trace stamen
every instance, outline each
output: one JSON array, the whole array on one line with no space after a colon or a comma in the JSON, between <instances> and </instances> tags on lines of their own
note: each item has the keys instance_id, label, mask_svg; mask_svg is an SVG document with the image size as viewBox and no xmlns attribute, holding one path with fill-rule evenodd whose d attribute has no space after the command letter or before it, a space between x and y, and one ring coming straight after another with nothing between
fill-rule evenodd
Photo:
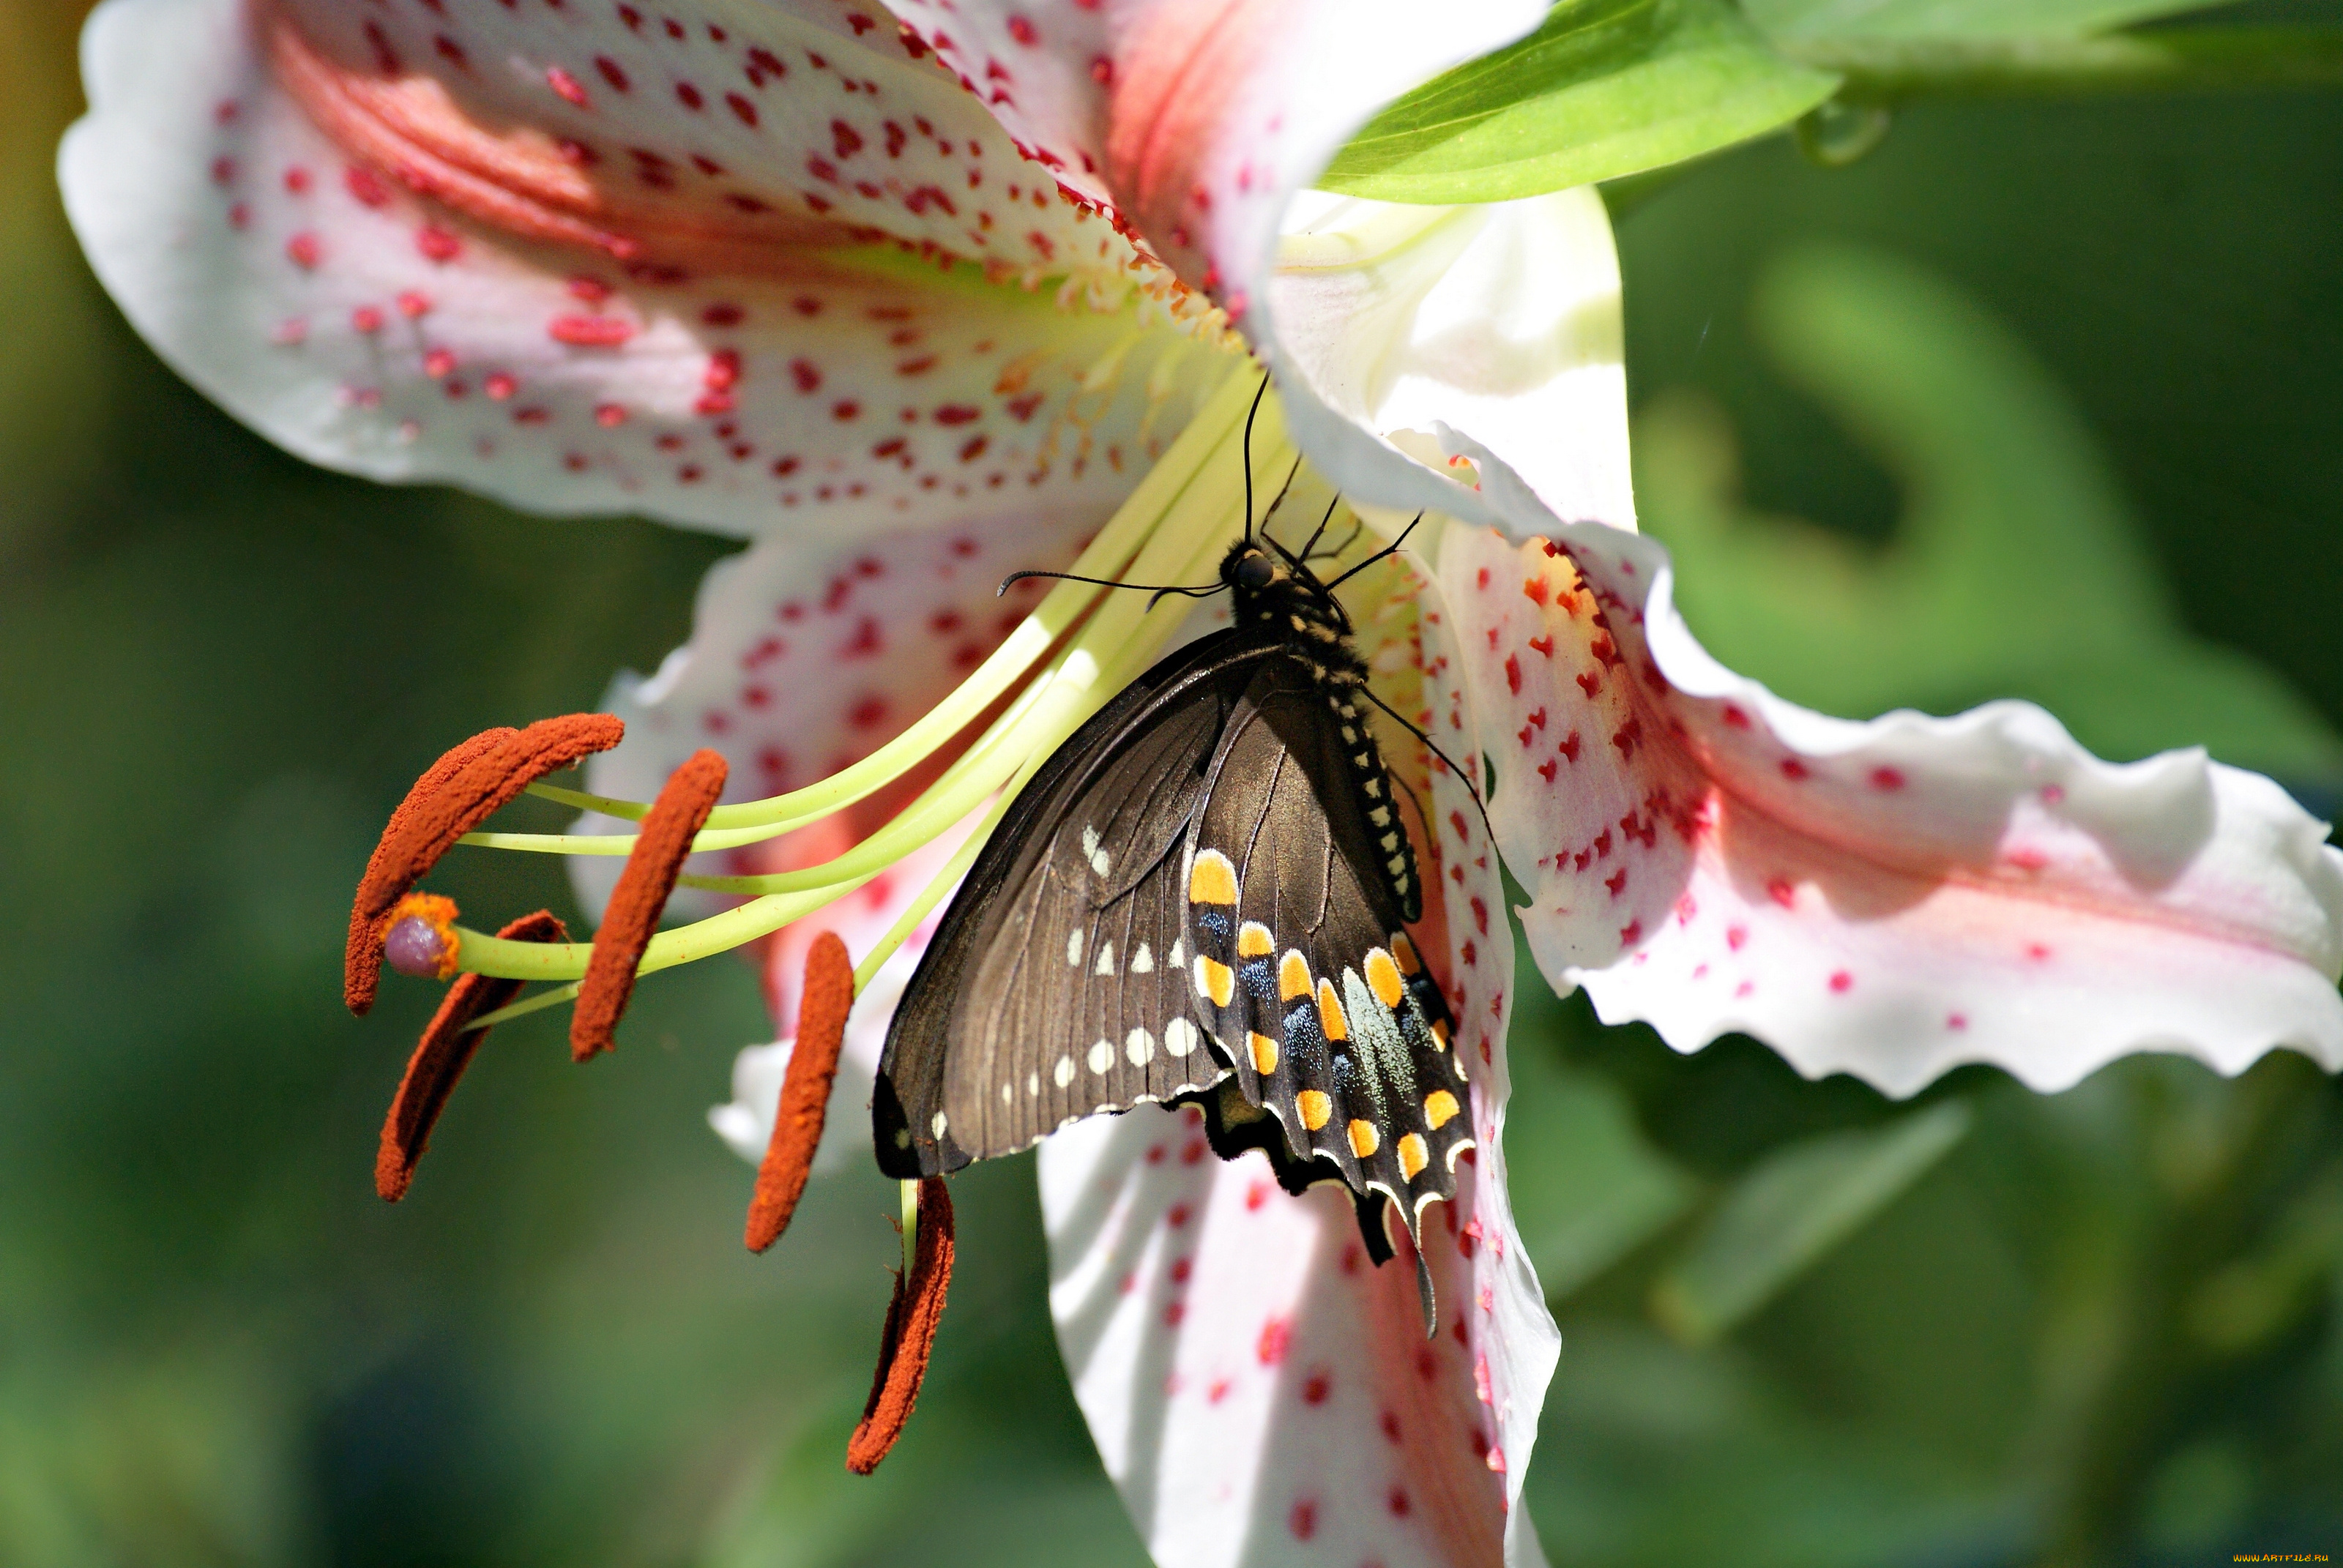
<instances>
[{"instance_id":1,"label":"stamen","mask_svg":"<svg viewBox=\"0 0 2343 1568\"><path fill-rule=\"evenodd\" d=\"M404 1197L438 1117L488 1030L472 1028L473 1020L505 1004L520 988L520 981L467 974L456 980L417 1043L391 1104L381 1134L375 1175L377 1193L393 1203ZM498 934L507 940L542 942L567 939L563 922L548 911L540 910L510 922Z\"/></svg>"},{"instance_id":2,"label":"stamen","mask_svg":"<svg viewBox=\"0 0 2343 1568\"><path fill-rule=\"evenodd\" d=\"M387 825L354 900L345 965L345 1000L354 1012L366 1012L377 993L387 915L459 838L542 777L618 744L624 735L623 722L607 714L574 714L538 721L521 730L489 730L449 750L416 783Z\"/></svg>"},{"instance_id":3,"label":"stamen","mask_svg":"<svg viewBox=\"0 0 2343 1568\"><path fill-rule=\"evenodd\" d=\"M361 878L359 905L354 905L346 949L345 1000L352 1013L362 1015L370 1009L378 990L379 967L358 961L358 955L372 951L373 926L360 916L365 890L387 874L391 844L399 839L418 809L470 762L518 732L508 727L498 727L476 734L443 753L415 782L392 814Z\"/></svg>"},{"instance_id":4,"label":"stamen","mask_svg":"<svg viewBox=\"0 0 2343 1568\"><path fill-rule=\"evenodd\" d=\"M457 972L457 956L461 945L454 923L459 910L453 900L437 894L410 893L402 898L385 919L384 956L393 969L411 977L447 980Z\"/></svg>"},{"instance_id":5,"label":"stamen","mask_svg":"<svg viewBox=\"0 0 2343 1568\"><path fill-rule=\"evenodd\" d=\"M574 1059L581 1062L615 1046L614 1030L633 991L639 966L697 834L721 794L729 767L720 753L703 748L671 772L647 818L609 900L595 940L571 1023L570 1037Z\"/></svg>"},{"instance_id":6,"label":"stamen","mask_svg":"<svg viewBox=\"0 0 2343 1568\"><path fill-rule=\"evenodd\" d=\"M845 945L834 932L825 930L816 937L808 954L795 1041L778 1102L772 1133L759 1170L743 1237L749 1251L761 1253L782 1235L802 1194L825 1124L827 1104L838 1066L846 1022L855 994L855 974Z\"/></svg>"},{"instance_id":7,"label":"stamen","mask_svg":"<svg viewBox=\"0 0 2343 1568\"><path fill-rule=\"evenodd\" d=\"M846 1467L854 1474L870 1474L890 1452L912 1413L942 1312L953 1261L954 1241L952 1207L942 1178L926 1178L919 1183L916 1251L908 1274L898 1274L884 1329L880 1355L863 1417L850 1441Z\"/></svg>"}]
</instances>

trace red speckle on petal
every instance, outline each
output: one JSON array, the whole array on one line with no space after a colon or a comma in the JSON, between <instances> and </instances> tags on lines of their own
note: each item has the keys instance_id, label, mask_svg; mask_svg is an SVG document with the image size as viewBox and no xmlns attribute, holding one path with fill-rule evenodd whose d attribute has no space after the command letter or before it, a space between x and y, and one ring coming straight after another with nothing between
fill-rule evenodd
<instances>
[{"instance_id":1,"label":"red speckle on petal","mask_svg":"<svg viewBox=\"0 0 2343 1568\"><path fill-rule=\"evenodd\" d=\"M1966 1030L1968 1026L1968 1020L1964 1013L1954 1012L1947 1015L1944 1024L1946 1029L1956 1031Z\"/></svg>"},{"instance_id":2,"label":"red speckle on petal","mask_svg":"<svg viewBox=\"0 0 2343 1568\"><path fill-rule=\"evenodd\" d=\"M490 374L483 382L483 389L491 399L501 401L510 398L517 389L517 379L508 373L498 372Z\"/></svg>"},{"instance_id":3,"label":"red speckle on petal","mask_svg":"<svg viewBox=\"0 0 2343 1568\"><path fill-rule=\"evenodd\" d=\"M1830 990L1837 994L1843 994L1850 990L1854 982L1851 973L1845 970L1836 970L1829 978L1828 983Z\"/></svg>"},{"instance_id":4,"label":"red speckle on petal","mask_svg":"<svg viewBox=\"0 0 2343 1568\"><path fill-rule=\"evenodd\" d=\"M423 360L423 368L427 377L436 379L445 377L455 369L458 361L453 352L444 347L428 350Z\"/></svg>"},{"instance_id":5,"label":"red speckle on petal","mask_svg":"<svg viewBox=\"0 0 2343 1568\"><path fill-rule=\"evenodd\" d=\"M286 255L295 265L306 270L315 268L322 258L322 245L317 235L307 230L291 236L287 243Z\"/></svg>"},{"instance_id":6,"label":"red speckle on petal","mask_svg":"<svg viewBox=\"0 0 2343 1568\"><path fill-rule=\"evenodd\" d=\"M1166 1324L1174 1327L1180 1326L1184 1318L1184 1303L1176 1301L1168 1304L1164 1310L1163 1317Z\"/></svg>"},{"instance_id":7,"label":"red speckle on petal","mask_svg":"<svg viewBox=\"0 0 2343 1568\"><path fill-rule=\"evenodd\" d=\"M789 368L794 385L800 393L809 394L819 389L822 381L821 374L818 367L804 358L791 360Z\"/></svg>"},{"instance_id":8,"label":"red speckle on petal","mask_svg":"<svg viewBox=\"0 0 2343 1568\"><path fill-rule=\"evenodd\" d=\"M1522 689L1522 672L1518 656L1508 654L1503 667L1510 693L1518 695Z\"/></svg>"},{"instance_id":9,"label":"red speckle on petal","mask_svg":"<svg viewBox=\"0 0 2343 1568\"><path fill-rule=\"evenodd\" d=\"M1722 710L1723 720L1729 728L1747 729L1751 727L1751 720L1747 713L1736 705L1727 703Z\"/></svg>"},{"instance_id":10,"label":"red speckle on petal","mask_svg":"<svg viewBox=\"0 0 2343 1568\"><path fill-rule=\"evenodd\" d=\"M426 225L417 232L416 242L418 252L436 264L444 264L454 259L460 254L461 244L456 236L436 226Z\"/></svg>"},{"instance_id":11,"label":"red speckle on petal","mask_svg":"<svg viewBox=\"0 0 2343 1568\"><path fill-rule=\"evenodd\" d=\"M433 307L428 297L418 291L409 290L399 293L395 302L401 314L410 319L419 318L429 312Z\"/></svg>"},{"instance_id":12,"label":"red speckle on petal","mask_svg":"<svg viewBox=\"0 0 2343 1568\"><path fill-rule=\"evenodd\" d=\"M351 324L354 330L362 334L371 335L380 330L385 322L384 315L378 307L368 306L356 307L351 314Z\"/></svg>"},{"instance_id":13,"label":"red speckle on petal","mask_svg":"<svg viewBox=\"0 0 2343 1568\"><path fill-rule=\"evenodd\" d=\"M856 400L845 399L835 404L831 410L832 417L840 422L850 422L857 418L860 412L860 406Z\"/></svg>"},{"instance_id":14,"label":"red speckle on petal","mask_svg":"<svg viewBox=\"0 0 2343 1568\"><path fill-rule=\"evenodd\" d=\"M1316 1406L1323 1403L1330 1392L1331 1383L1328 1374L1322 1372L1314 1372L1306 1378L1300 1391L1301 1398L1306 1405Z\"/></svg>"},{"instance_id":15,"label":"red speckle on petal","mask_svg":"<svg viewBox=\"0 0 2343 1568\"><path fill-rule=\"evenodd\" d=\"M614 89L621 93L628 92L630 86L629 78L618 63L607 55L597 55L595 62L596 67L606 82Z\"/></svg>"},{"instance_id":16,"label":"red speckle on petal","mask_svg":"<svg viewBox=\"0 0 2343 1568\"><path fill-rule=\"evenodd\" d=\"M704 106L704 96L697 86L689 82L679 82L675 87L675 94L679 101L690 110L698 112Z\"/></svg>"},{"instance_id":17,"label":"red speckle on petal","mask_svg":"<svg viewBox=\"0 0 2343 1568\"><path fill-rule=\"evenodd\" d=\"M1265 1322L1256 1343L1256 1357L1263 1366L1273 1366L1282 1362L1291 1347L1292 1327L1290 1320L1273 1317Z\"/></svg>"},{"instance_id":18,"label":"red speckle on petal","mask_svg":"<svg viewBox=\"0 0 2343 1568\"><path fill-rule=\"evenodd\" d=\"M1317 1505L1314 1500L1305 1498L1295 1501L1290 1511L1288 1523L1291 1532L1297 1540L1308 1542L1314 1536L1317 1527Z\"/></svg>"},{"instance_id":19,"label":"red speckle on petal","mask_svg":"<svg viewBox=\"0 0 2343 1568\"><path fill-rule=\"evenodd\" d=\"M1769 879L1766 890L1769 898L1779 906L1786 909L1795 907L1795 890L1791 881L1784 877Z\"/></svg>"},{"instance_id":20,"label":"red speckle on petal","mask_svg":"<svg viewBox=\"0 0 2343 1568\"><path fill-rule=\"evenodd\" d=\"M1173 1229L1183 1228L1192 1215L1186 1204L1175 1204L1166 1212L1165 1222L1168 1227Z\"/></svg>"},{"instance_id":21,"label":"red speckle on petal","mask_svg":"<svg viewBox=\"0 0 2343 1568\"><path fill-rule=\"evenodd\" d=\"M596 406L593 416L598 425L607 428L616 427L624 424L628 417L627 410L619 405L608 403Z\"/></svg>"},{"instance_id":22,"label":"red speckle on petal","mask_svg":"<svg viewBox=\"0 0 2343 1568\"><path fill-rule=\"evenodd\" d=\"M630 340L636 330L631 323L621 318L606 317L561 316L548 323L548 334L553 340L571 347L618 347Z\"/></svg>"},{"instance_id":23,"label":"red speckle on petal","mask_svg":"<svg viewBox=\"0 0 2343 1568\"><path fill-rule=\"evenodd\" d=\"M1729 950L1738 951L1743 948L1748 939L1749 931L1745 926L1735 925L1728 928L1726 934L1726 940Z\"/></svg>"},{"instance_id":24,"label":"red speckle on petal","mask_svg":"<svg viewBox=\"0 0 2343 1568\"><path fill-rule=\"evenodd\" d=\"M1270 1191L1269 1183L1256 1180L1249 1185L1244 1201L1247 1211L1257 1211L1266 1203ZM1159 1154L1151 1151L1150 1158L1160 1158Z\"/></svg>"},{"instance_id":25,"label":"red speckle on petal","mask_svg":"<svg viewBox=\"0 0 2343 1568\"><path fill-rule=\"evenodd\" d=\"M1785 778L1794 782L1805 780L1810 775L1810 770L1803 761L1796 758L1783 759L1779 766L1780 771Z\"/></svg>"},{"instance_id":26,"label":"red speckle on petal","mask_svg":"<svg viewBox=\"0 0 2343 1568\"><path fill-rule=\"evenodd\" d=\"M1883 791L1893 791L1904 789L1907 779L1901 770L1892 767L1882 766L1873 769L1868 777L1871 787Z\"/></svg>"},{"instance_id":27,"label":"red speckle on petal","mask_svg":"<svg viewBox=\"0 0 2343 1568\"><path fill-rule=\"evenodd\" d=\"M2038 942L2027 943L2025 949L2026 957L2030 960L2038 962L2047 960L2052 955L2052 950L2047 945Z\"/></svg>"},{"instance_id":28,"label":"red speckle on petal","mask_svg":"<svg viewBox=\"0 0 2343 1568\"><path fill-rule=\"evenodd\" d=\"M759 125L759 112L754 103L737 92L726 93L726 103L734 114L745 126L753 128Z\"/></svg>"},{"instance_id":29,"label":"red speckle on petal","mask_svg":"<svg viewBox=\"0 0 2343 1568\"><path fill-rule=\"evenodd\" d=\"M1019 45L1030 47L1037 44L1039 40L1038 30L1031 20L1022 15L1011 13L1007 18L1006 24L1011 38Z\"/></svg>"},{"instance_id":30,"label":"red speckle on petal","mask_svg":"<svg viewBox=\"0 0 2343 1568\"><path fill-rule=\"evenodd\" d=\"M548 85L557 95L576 106L586 107L589 103L585 88L569 73L558 66L550 66L547 72Z\"/></svg>"}]
</instances>

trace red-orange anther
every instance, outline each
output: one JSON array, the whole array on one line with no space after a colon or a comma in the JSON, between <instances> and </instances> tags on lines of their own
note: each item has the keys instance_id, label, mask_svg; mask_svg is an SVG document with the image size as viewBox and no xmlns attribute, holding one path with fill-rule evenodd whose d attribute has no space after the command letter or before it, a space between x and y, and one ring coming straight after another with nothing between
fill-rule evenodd
<instances>
[{"instance_id":1,"label":"red-orange anther","mask_svg":"<svg viewBox=\"0 0 2343 1568\"><path fill-rule=\"evenodd\" d=\"M345 1001L361 1014L371 1006L377 988L386 918L396 904L456 841L542 777L618 744L624 735L623 722L608 714L573 714L538 721L521 730L488 730L452 749L418 779L387 826L358 888L353 907L345 967Z\"/></svg>"},{"instance_id":2,"label":"red-orange anther","mask_svg":"<svg viewBox=\"0 0 2343 1568\"><path fill-rule=\"evenodd\" d=\"M467 1029L473 1020L505 1006L523 986L520 980L467 974L456 979L423 1034L407 1068L382 1129L375 1173L377 1191L385 1201L396 1202L405 1195L439 1114L488 1030ZM568 940L562 920L542 910L509 923L497 934L506 940L541 942Z\"/></svg>"},{"instance_id":3,"label":"red-orange anther","mask_svg":"<svg viewBox=\"0 0 2343 1568\"><path fill-rule=\"evenodd\" d=\"M570 1039L574 1059L581 1062L614 1046L614 1030L634 989L638 969L696 835L717 803L727 777L727 765L719 753L703 748L672 772L640 826L637 839L608 903L571 1020Z\"/></svg>"},{"instance_id":4,"label":"red-orange anther","mask_svg":"<svg viewBox=\"0 0 2343 1568\"><path fill-rule=\"evenodd\" d=\"M796 1038L778 1103L772 1133L759 1169L745 1229L745 1243L753 1252L765 1251L783 1233L802 1194L825 1122L827 1103L837 1070L846 1021L855 994L852 964L844 944L834 932L822 931L809 949Z\"/></svg>"},{"instance_id":5,"label":"red-orange anther","mask_svg":"<svg viewBox=\"0 0 2343 1568\"><path fill-rule=\"evenodd\" d=\"M954 1253L952 1207L942 1178L925 1178L920 1184L914 1261L909 1277L898 1275L882 1337L880 1356L863 1417L850 1440L846 1467L856 1474L870 1474L891 1450L913 1412L945 1303Z\"/></svg>"},{"instance_id":6,"label":"red-orange anther","mask_svg":"<svg viewBox=\"0 0 2343 1568\"><path fill-rule=\"evenodd\" d=\"M417 779L391 816L362 876L357 904L354 904L346 950L345 1002L355 1014L369 1010L377 993L379 977L379 922L361 915L367 888L385 879L393 845L403 838L417 810L468 763L518 732L501 726L476 734L445 752Z\"/></svg>"}]
</instances>

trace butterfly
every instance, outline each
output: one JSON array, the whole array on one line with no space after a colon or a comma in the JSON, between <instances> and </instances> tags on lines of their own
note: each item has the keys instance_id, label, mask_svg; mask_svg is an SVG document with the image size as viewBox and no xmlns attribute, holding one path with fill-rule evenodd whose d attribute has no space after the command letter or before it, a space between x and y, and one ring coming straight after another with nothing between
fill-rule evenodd
<instances>
[{"instance_id":1,"label":"butterfly","mask_svg":"<svg viewBox=\"0 0 2343 1568\"><path fill-rule=\"evenodd\" d=\"M898 1179L934 1176L1023 1148L1077 1121L1153 1102L1200 1107L1213 1151L1226 1160L1258 1147L1287 1191L1338 1181L1352 1191L1367 1251L1379 1264L1393 1254L1383 1211L1393 1207L1413 1239L1431 1201L1453 1199L1457 1157L1472 1146L1466 1079L1445 1001L1404 928L1423 913L1421 877L1393 781L1366 717L1374 699L1334 588L1397 546L1325 582L1308 565L1319 533L1295 553L1249 526L1220 563L1220 586L1233 595L1232 624L1163 658L1068 738L1015 799L949 907L891 1018L871 1107L879 1164Z\"/></svg>"}]
</instances>

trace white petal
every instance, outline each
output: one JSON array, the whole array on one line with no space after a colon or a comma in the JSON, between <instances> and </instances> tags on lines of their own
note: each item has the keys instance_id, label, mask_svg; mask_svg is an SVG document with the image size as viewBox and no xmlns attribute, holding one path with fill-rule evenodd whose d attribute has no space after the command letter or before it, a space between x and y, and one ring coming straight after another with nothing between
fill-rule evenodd
<instances>
[{"instance_id":1,"label":"white petal","mask_svg":"<svg viewBox=\"0 0 2343 1568\"><path fill-rule=\"evenodd\" d=\"M1455 208L1413 207L1305 193L1296 206L1269 290L1285 407L1298 439L1345 491L1382 504L1498 523L1519 538L1549 528L1555 518L1633 527L1619 272L1607 216L1596 193L1582 188L1513 202ZM1415 462L1397 462L1399 433L1413 457L1433 465L1456 455L1445 478ZM1472 437L1475 458L1448 437L1452 429Z\"/></svg>"},{"instance_id":2,"label":"white petal","mask_svg":"<svg viewBox=\"0 0 2343 1568\"><path fill-rule=\"evenodd\" d=\"M2038 708L2003 701L1947 719L1901 712L1859 725L1801 710L1722 668L1699 648L1672 608L1668 558L1654 541L1593 526L1558 531L1559 556L1463 527L1450 531L1442 567L1499 785L1493 806L1508 862L1534 897L1523 921L1542 968L1559 987L1585 983L1605 1019L1645 1018L1681 1050L1735 1030L1765 1039L1808 1076L1847 1070L1894 1094L1911 1093L1958 1062L1992 1061L2039 1090L2066 1087L2115 1056L2143 1050L2182 1051L2231 1073L2280 1044L2343 1066L2343 855L2323 844L2326 830L2268 780L2181 751L2120 767L2091 758Z\"/></svg>"},{"instance_id":3,"label":"white petal","mask_svg":"<svg viewBox=\"0 0 2343 1568\"><path fill-rule=\"evenodd\" d=\"M1186 420L1200 384L1225 373L1221 353L1079 287L1060 299L1017 286L1046 252L1122 276L1129 244L1068 205L957 86L904 52L892 31L821 4L701 18L669 6L629 29L620 9L473 8L456 20L409 8L300 6L301 33L235 0L108 0L84 35L91 113L66 137L60 171L69 213L100 276L143 335L190 380L245 421L304 458L382 480L449 480L538 512L638 512L733 534L867 536L871 530L1061 506L1108 510ZM895 246L995 261L999 286L897 255ZM323 101L349 109L329 134L312 111ZM555 71L588 101L573 105L548 83ZM1014 239L1015 258L993 257L991 236Z\"/></svg>"}]
</instances>

